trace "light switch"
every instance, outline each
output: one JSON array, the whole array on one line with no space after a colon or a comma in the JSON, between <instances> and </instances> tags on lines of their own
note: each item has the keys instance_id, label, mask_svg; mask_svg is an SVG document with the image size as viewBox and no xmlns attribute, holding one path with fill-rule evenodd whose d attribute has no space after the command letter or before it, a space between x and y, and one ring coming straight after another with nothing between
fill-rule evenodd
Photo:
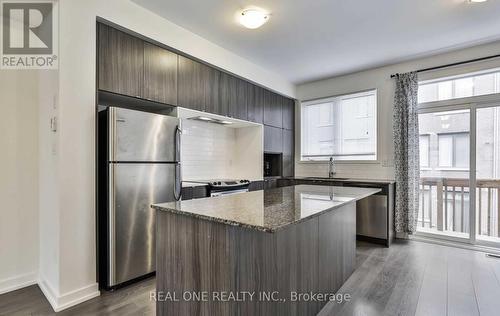
<instances>
[{"instance_id":1,"label":"light switch","mask_svg":"<svg viewBox=\"0 0 500 316\"><path fill-rule=\"evenodd\" d=\"M50 127L51 131L55 133L56 131L57 133L57 116L56 118L55 116L50 119Z\"/></svg>"}]
</instances>

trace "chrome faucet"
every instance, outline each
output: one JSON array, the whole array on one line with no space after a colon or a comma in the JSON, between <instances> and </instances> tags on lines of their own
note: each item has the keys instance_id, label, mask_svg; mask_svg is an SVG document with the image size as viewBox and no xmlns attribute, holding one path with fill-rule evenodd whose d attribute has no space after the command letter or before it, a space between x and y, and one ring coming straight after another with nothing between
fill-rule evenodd
<instances>
[{"instance_id":1,"label":"chrome faucet","mask_svg":"<svg viewBox=\"0 0 500 316\"><path fill-rule=\"evenodd\" d=\"M333 157L330 157L329 161L329 165L328 176L329 178L333 178L336 173L335 168L334 160Z\"/></svg>"}]
</instances>

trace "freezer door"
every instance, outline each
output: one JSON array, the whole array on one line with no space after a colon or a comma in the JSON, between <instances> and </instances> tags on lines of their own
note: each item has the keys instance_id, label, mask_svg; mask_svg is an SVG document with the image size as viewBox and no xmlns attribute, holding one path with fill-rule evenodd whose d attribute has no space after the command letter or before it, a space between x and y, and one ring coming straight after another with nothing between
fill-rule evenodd
<instances>
[{"instance_id":1,"label":"freezer door","mask_svg":"<svg viewBox=\"0 0 500 316\"><path fill-rule=\"evenodd\" d=\"M110 165L110 185L111 191L109 213L109 271L109 287L146 274L155 271L155 211L149 206L152 204L173 201L175 164L145 164L115 163Z\"/></svg>"},{"instance_id":2,"label":"freezer door","mask_svg":"<svg viewBox=\"0 0 500 316\"><path fill-rule=\"evenodd\" d=\"M175 154L176 148L176 140L179 123L178 118L163 115L120 108L110 107L109 123L110 129L109 135L110 139L110 161L134 161L138 162L147 161L156 161L169 162L178 161Z\"/></svg>"}]
</instances>

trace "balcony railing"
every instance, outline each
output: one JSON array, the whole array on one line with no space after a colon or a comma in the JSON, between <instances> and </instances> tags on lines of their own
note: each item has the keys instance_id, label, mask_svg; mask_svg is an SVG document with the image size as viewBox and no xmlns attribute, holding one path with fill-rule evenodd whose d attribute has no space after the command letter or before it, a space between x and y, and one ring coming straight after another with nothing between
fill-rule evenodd
<instances>
[{"instance_id":1,"label":"balcony railing","mask_svg":"<svg viewBox=\"0 0 500 316\"><path fill-rule=\"evenodd\" d=\"M418 226L427 230L436 230L439 232L469 233L469 202L470 184L469 179L422 177L420 184L420 207L418 217ZM476 224L478 235L493 237L500 237L500 210L498 202L500 201L500 179L486 180L478 179L476 183Z\"/></svg>"}]
</instances>

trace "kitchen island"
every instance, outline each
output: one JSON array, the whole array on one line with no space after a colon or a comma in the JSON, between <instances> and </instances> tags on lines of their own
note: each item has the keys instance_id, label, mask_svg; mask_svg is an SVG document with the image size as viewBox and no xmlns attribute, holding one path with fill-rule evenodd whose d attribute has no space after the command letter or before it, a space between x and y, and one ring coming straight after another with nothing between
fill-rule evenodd
<instances>
[{"instance_id":1,"label":"kitchen island","mask_svg":"<svg viewBox=\"0 0 500 316\"><path fill-rule=\"evenodd\" d=\"M334 294L351 274L355 267L356 227L356 201L377 193L381 189L326 186L299 185L287 187L209 198L152 205L156 212L156 235L157 315L316 315L329 300L338 299Z\"/></svg>"}]
</instances>

